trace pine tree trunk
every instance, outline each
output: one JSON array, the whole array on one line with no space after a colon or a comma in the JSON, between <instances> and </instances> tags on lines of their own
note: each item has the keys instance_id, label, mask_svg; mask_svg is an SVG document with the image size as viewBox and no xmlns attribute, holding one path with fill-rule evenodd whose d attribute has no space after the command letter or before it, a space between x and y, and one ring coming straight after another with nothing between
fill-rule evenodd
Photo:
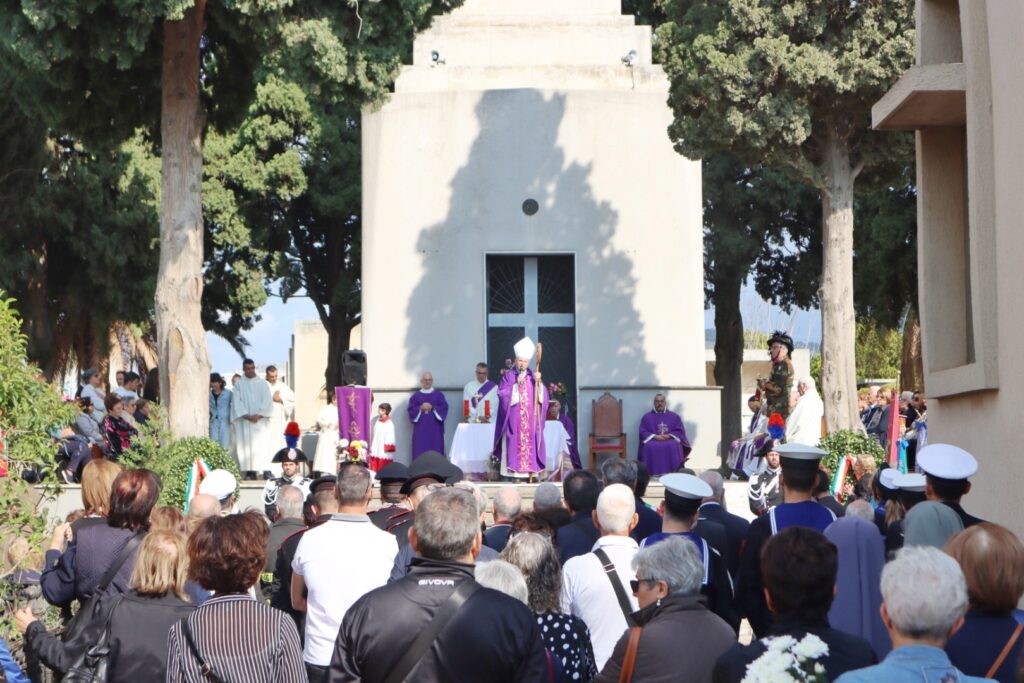
<instances>
[{"instance_id":1,"label":"pine tree trunk","mask_svg":"<svg viewBox=\"0 0 1024 683\"><path fill-rule=\"evenodd\" d=\"M823 169L828 190L823 195L823 269L819 294L822 319L822 397L824 404L827 430L851 429L861 424L857 416L855 352L855 317L853 295L853 206L855 173L851 165L847 142L833 132L824 143Z\"/></svg>"},{"instance_id":2,"label":"pine tree trunk","mask_svg":"<svg viewBox=\"0 0 1024 683\"><path fill-rule=\"evenodd\" d=\"M723 387L721 394L721 452L722 466L725 467L730 445L736 439L742 436L741 408L742 404L742 366L744 347L743 324L740 306L741 278L724 275L716 278L714 283L715 329L716 333L714 379L717 384Z\"/></svg>"},{"instance_id":3,"label":"pine tree trunk","mask_svg":"<svg viewBox=\"0 0 1024 683\"><path fill-rule=\"evenodd\" d=\"M155 308L160 366L160 396L168 417L169 427L175 437L207 436L209 416L207 394L210 366L205 335L200 316L202 288L203 228L201 211L202 143L201 136L203 120L199 96L200 39L204 20L205 0L197 0L181 21L165 21L164 26L162 81L161 143L162 173L160 232L160 258L156 289Z\"/></svg>"}]
</instances>

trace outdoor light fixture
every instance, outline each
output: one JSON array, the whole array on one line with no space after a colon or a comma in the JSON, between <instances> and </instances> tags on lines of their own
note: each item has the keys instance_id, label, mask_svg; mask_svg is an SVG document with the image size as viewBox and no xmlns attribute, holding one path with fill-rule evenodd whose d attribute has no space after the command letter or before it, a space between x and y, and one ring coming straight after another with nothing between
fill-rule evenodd
<instances>
[{"instance_id":1,"label":"outdoor light fixture","mask_svg":"<svg viewBox=\"0 0 1024 683\"><path fill-rule=\"evenodd\" d=\"M636 63L638 56L637 50L631 50L620 58L624 65L628 67L632 67Z\"/></svg>"},{"instance_id":2,"label":"outdoor light fixture","mask_svg":"<svg viewBox=\"0 0 1024 683\"><path fill-rule=\"evenodd\" d=\"M446 63L445 58L437 51L435 50L431 52L431 57L432 65L442 65Z\"/></svg>"}]
</instances>

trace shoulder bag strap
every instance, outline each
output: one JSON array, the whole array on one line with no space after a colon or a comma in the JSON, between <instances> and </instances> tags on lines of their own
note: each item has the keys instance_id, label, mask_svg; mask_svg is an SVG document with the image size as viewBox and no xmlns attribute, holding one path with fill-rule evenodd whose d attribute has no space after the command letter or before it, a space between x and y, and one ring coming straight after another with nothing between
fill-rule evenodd
<instances>
[{"instance_id":1,"label":"shoulder bag strap","mask_svg":"<svg viewBox=\"0 0 1024 683\"><path fill-rule=\"evenodd\" d=\"M619 678L619 683L631 683L636 662L638 651L639 639L643 628L638 626L630 629L630 635Z\"/></svg>"},{"instance_id":2,"label":"shoulder bag strap","mask_svg":"<svg viewBox=\"0 0 1024 683\"><path fill-rule=\"evenodd\" d=\"M398 662L383 680L387 683L400 683L405 680L426 653L437 637L466 601L483 587L473 579L469 579L463 582L441 606L427 626L420 633Z\"/></svg>"},{"instance_id":3,"label":"shoulder bag strap","mask_svg":"<svg viewBox=\"0 0 1024 683\"><path fill-rule=\"evenodd\" d=\"M632 616L632 608L624 587L619 579L614 565L606 553L601 547L594 551L594 553L602 564L605 573L613 588L624 617L629 626L637 626Z\"/></svg>"},{"instance_id":4,"label":"shoulder bag strap","mask_svg":"<svg viewBox=\"0 0 1024 683\"><path fill-rule=\"evenodd\" d=\"M1024 624L1018 624L996 660L986 674L984 678L993 678L995 674L1001 666L1024 630Z\"/></svg>"},{"instance_id":5,"label":"shoulder bag strap","mask_svg":"<svg viewBox=\"0 0 1024 683\"><path fill-rule=\"evenodd\" d=\"M94 594L99 595L103 593L114 579L118 572L141 541L144 533L138 532L127 541L118 554L110 567L96 588Z\"/></svg>"},{"instance_id":6,"label":"shoulder bag strap","mask_svg":"<svg viewBox=\"0 0 1024 683\"><path fill-rule=\"evenodd\" d=\"M195 640L186 616L181 621L186 642L189 649L196 658L200 665L200 672L203 677L212 683L226 683L226 681L215 672L212 667L202 655Z\"/></svg>"}]
</instances>

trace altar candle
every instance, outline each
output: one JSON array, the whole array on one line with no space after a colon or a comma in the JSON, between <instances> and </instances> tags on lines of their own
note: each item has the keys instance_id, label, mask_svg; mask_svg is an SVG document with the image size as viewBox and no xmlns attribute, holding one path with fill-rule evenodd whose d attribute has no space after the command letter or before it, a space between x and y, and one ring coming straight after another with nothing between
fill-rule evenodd
<instances>
[{"instance_id":1,"label":"altar candle","mask_svg":"<svg viewBox=\"0 0 1024 683\"><path fill-rule=\"evenodd\" d=\"M489 418L490 416L490 404L489 400L485 400L484 405L484 414L485 418Z\"/></svg>"},{"instance_id":2,"label":"altar candle","mask_svg":"<svg viewBox=\"0 0 1024 683\"><path fill-rule=\"evenodd\" d=\"M464 417L468 418L470 409L470 403L468 400L464 400Z\"/></svg>"}]
</instances>

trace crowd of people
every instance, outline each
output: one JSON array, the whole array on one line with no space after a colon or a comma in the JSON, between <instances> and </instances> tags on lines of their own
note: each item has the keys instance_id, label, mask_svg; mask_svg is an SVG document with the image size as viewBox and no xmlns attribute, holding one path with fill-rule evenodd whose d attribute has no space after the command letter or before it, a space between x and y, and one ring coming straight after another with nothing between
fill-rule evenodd
<instances>
[{"instance_id":1,"label":"crowd of people","mask_svg":"<svg viewBox=\"0 0 1024 683\"><path fill-rule=\"evenodd\" d=\"M650 478L642 462L615 458L603 462L600 477L577 469L560 484L540 484L529 506L515 484L487 493L438 452L427 452L407 467L393 462L376 474L358 462L299 486L280 485L271 510L239 510L235 478L223 469L210 472L184 513L157 503L162 484L154 473L97 458L82 471L82 509L56 529L40 565L5 578L22 588L35 582L41 596L13 613L24 642L25 673L8 664L8 681L39 680L44 666L63 676L101 662L110 681L689 681L740 682L780 662L838 681L1016 680L1022 644L1015 605L1024 593L1024 545L1006 528L971 517L961 505L977 465L970 453L935 443L918 453L922 474L876 473L870 494L843 505L821 492L820 451L797 443L773 448L780 499L764 493L752 522L724 509L724 480L716 470L662 475L665 494L655 510L643 501ZM55 631L42 622L42 600L60 610L64 627ZM740 643L741 619L749 621L754 639Z\"/></svg>"}]
</instances>

